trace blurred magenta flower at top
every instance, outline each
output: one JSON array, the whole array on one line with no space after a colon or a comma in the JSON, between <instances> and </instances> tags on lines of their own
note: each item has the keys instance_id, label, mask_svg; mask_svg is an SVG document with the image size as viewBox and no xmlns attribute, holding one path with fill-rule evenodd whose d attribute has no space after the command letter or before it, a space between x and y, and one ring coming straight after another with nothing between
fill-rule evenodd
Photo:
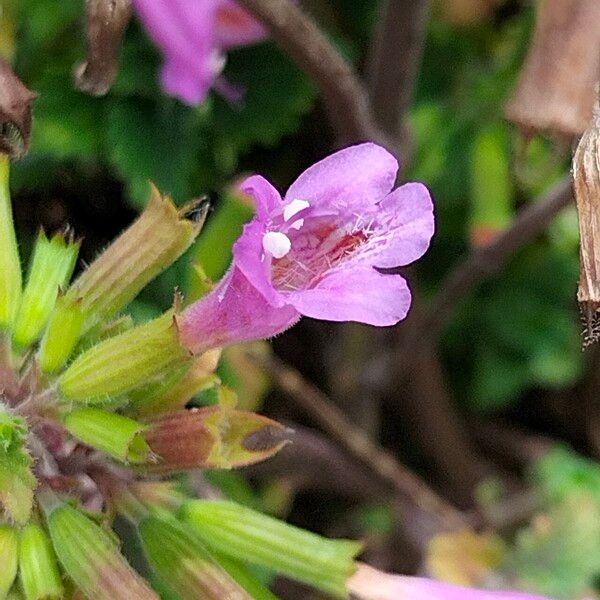
<instances>
[{"instance_id":1,"label":"blurred magenta flower at top","mask_svg":"<svg viewBox=\"0 0 600 600\"><path fill-rule=\"evenodd\" d=\"M262 176L252 176L243 182L240 188L254 199L257 213L234 245L232 267L220 283L210 294L191 306L177 318L182 342L195 354L212 347L245 340L270 337L293 325L302 315L332 321L356 321L379 326L393 325L405 317L410 307L411 295L405 279L400 274L382 273L377 269L404 266L421 257L428 247L434 231L433 204L427 188L419 183L409 183L393 189L398 168L397 160L383 148L372 143L364 143L337 152L309 168L291 185L284 197Z\"/></svg>"},{"instance_id":2,"label":"blurred magenta flower at top","mask_svg":"<svg viewBox=\"0 0 600 600\"><path fill-rule=\"evenodd\" d=\"M164 61L161 73L161 83L166 92L191 105L201 103L206 97L211 88L215 87L226 96L230 96L236 92L221 76L226 60L225 50L262 41L267 35L262 25L245 10L232 0L133 0L134 7L149 36L164 54Z\"/></svg>"}]
</instances>

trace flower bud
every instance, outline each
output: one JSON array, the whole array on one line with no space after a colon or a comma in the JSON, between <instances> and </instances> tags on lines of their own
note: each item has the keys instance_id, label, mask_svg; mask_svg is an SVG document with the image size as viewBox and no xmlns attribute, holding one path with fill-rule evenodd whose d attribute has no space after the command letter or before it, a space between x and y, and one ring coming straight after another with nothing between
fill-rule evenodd
<instances>
[{"instance_id":1,"label":"flower bud","mask_svg":"<svg viewBox=\"0 0 600 600\"><path fill-rule=\"evenodd\" d=\"M187 403L198 393L213 386L218 382L218 378L214 373L218 363L221 353L220 349L214 349L192 358L182 374L178 373L176 379L167 378L162 382L157 382L152 385L136 390L132 394L132 405L137 416L149 416L184 408Z\"/></svg>"},{"instance_id":2,"label":"flower bud","mask_svg":"<svg viewBox=\"0 0 600 600\"><path fill-rule=\"evenodd\" d=\"M149 322L103 341L78 356L67 369L59 381L59 391L65 399L92 402L104 402L108 397L122 394L155 378L189 358L189 354L179 343L172 311Z\"/></svg>"},{"instance_id":3,"label":"flower bud","mask_svg":"<svg viewBox=\"0 0 600 600\"><path fill-rule=\"evenodd\" d=\"M240 411L224 406L211 406L199 409L183 410L168 414L150 423L145 437L151 449L157 456L157 462L144 467L153 473L164 473L181 471L198 468L231 468L251 464L265 459L277 453L288 441L290 431L277 422L252 412Z\"/></svg>"},{"instance_id":4,"label":"flower bud","mask_svg":"<svg viewBox=\"0 0 600 600\"><path fill-rule=\"evenodd\" d=\"M13 337L15 342L22 347L28 346L37 340L42 331L55 304L59 289L67 284L73 272L79 249L79 242L73 242L65 239L64 235L57 235L50 239L41 231L36 243L30 268L20 307L15 324Z\"/></svg>"},{"instance_id":5,"label":"flower bud","mask_svg":"<svg viewBox=\"0 0 600 600\"><path fill-rule=\"evenodd\" d=\"M347 540L330 540L298 528L233 502L221 501L191 500L184 504L180 510L180 517L208 547L220 553L261 566L308 584L340 598L346 598L346 581L354 571L354 558L361 550L361 543Z\"/></svg>"},{"instance_id":6,"label":"flower bud","mask_svg":"<svg viewBox=\"0 0 600 600\"><path fill-rule=\"evenodd\" d=\"M4 599L7 595L16 577L18 564L18 540L17 535L13 528L7 525L0 525L0 599Z\"/></svg>"},{"instance_id":7,"label":"flower bud","mask_svg":"<svg viewBox=\"0 0 600 600\"><path fill-rule=\"evenodd\" d=\"M22 277L20 261L14 228L9 187L9 158L5 155L0 153L0 330L11 328L19 307L22 289Z\"/></svg>"},{"instance_id":8,"label":"flower bud","mask_svg":"<svg viewBox=\"0 0 600 600\"><path fill-rule=\"evenodd\" d=\"M163 196L153 185L148 206L137 220L116 239L74 282L67 292L65 300L69 303L80 300L82 310L86 317L84 330L88 330L95 324L115 314L129 303L143 287L177 259L193 242L203 225L206 209L196 210L196 204L177 210L168 196ZM194 214L193 220L186 217Z\"/></svg>"},{"instance_id":9,"label":"flower bud","mask_svg":"<svg viewBox=\"0 0 600 600\"><path fill-rule=\"evenodd\" d=\"M21 533L19 545L19 575L22 587L26 600L58 600L63 598L64 590L57 564L56 556L46 532L38 525L30 522Z\"/></svg>"},{"instance_id":10,"label":"flower bud","mask_svg":"<svg viewBox=\"0 0 600 600\"><path fill-rule=\"evenodd\" d=\"M170 589L182 600L196 600L200 598L207 600L252 600L251 596L246 593L213 558L198 539L190 533L187 527L173 518L152 515L140 521L139 530L144 551L151 567L163 585Z\"/></svg>"},{"instance_id":11,"label":"flower bud","mask_svg":"<svg viewBox=\"0 0 600 600\"><path fill-rule=\"evenodd\" d=\"M84 315L81 308L81 301L67 302L64 295L60 294L40 346L40 367L43 373L54 373L64 366L77 344L84 322Z\"/></svg>"},{"instance_id":12,"label":"flower bud","mask_svg":"<svg viewBox=\"0 0 600 600\"><path fill-rule=\"evenodd\" d=\"M573 161L573 173L576 203L579 217L580 241L580 277L577 297L587 329L584 340L584 347L595 342L600 338L600 177L600 112L596 112L592 125L586 130L579 143Z\"/></svg>"},{"instance_id":13,"label":"flower bud","mask_svg":"<svg viewBox=\"0 0 600 600\"><path fill-rule=\"evenodd\" d=\"M63 419L66 429L74 436L88 445L102 451L123 462L140 463L145 462L150 457L150 448L142 436L142 433L147 427L129 418L113 413L93 408L83 408L68 413Z\"/></svg>"},{"instance_id":14,"label":"flower bud","mask_svg":"<svg viewBox=\"0 0 600 600\"><path fill-rule=\"evenodd\" d=\"M114 537L93 521L71 506L57 502L54 498L40 494L42 506L47 516L48 527L54 548L62 566L74 583L87 597L96 600L158 600L158 596L128 564L120 552Z\"/></svg>"}]
</instances>

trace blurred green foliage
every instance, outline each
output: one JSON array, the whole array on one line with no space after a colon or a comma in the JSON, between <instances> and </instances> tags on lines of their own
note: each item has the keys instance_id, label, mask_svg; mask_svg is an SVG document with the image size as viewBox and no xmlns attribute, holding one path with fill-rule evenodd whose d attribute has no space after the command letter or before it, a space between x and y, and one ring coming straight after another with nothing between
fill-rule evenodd
<instances>
[{"instance_id":1,"label":"blurred green foliage","mask_svg":"<svg viewBox=\"0 0 600 600\"><path fill-rule=\"evenodd\" d=\"M507 568L523 588L549 595L558 600L569 600L593 596L599 592L600 570L600 469L597 464L578 455L572 451L561 447L552 451L536 464L532 473L543 508L528 525L517 533L514 544L507 557Z\"/></svg>"},{"instance_id":2,"label":"blurred green foliage","mask_svg":"<svg viewBox=\"0 0 600 600\"><path fill-rule=\"evenodd\" d=\"M68 161L81 169L89 161L100 164L125 183L128 198L136 208L143 206L147 198L149 178L180 202L210 190L217 189L235 173L240 155L256 144L273 145L298 129L300 118L313 106L314 96L312 86L287 57L269 43L230 53L226 75L246 92L241 105L231 105L220 97L213 96L203 107L187 107L161 93L156 82L160 58L145 35L134 22L128 30L123 48L120 72L112 90L105 98L95 98L79 92L72 85L72 68L84 58L83 7L79 0L67 0L57 3L46 0L24 0L18 7L16 28L18 41L15 62L17 71L32 89L40 94L35 106L35 124L29 157L16 170L17 187L47 186L56 175L61 162Z\"/></svg>"}]
</instances>

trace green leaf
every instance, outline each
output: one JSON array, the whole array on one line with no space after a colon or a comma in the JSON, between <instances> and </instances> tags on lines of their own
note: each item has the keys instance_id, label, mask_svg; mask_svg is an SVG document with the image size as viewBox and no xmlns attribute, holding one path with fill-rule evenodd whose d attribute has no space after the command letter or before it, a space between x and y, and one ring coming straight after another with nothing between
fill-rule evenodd
<instances>
[{"instance_id":1,"label":"green leaf","mask_svg":"<svg viewBox=\"0 0 600 600\"><path fill-rule=\"evenodd\" d=\"M199 116L196 111L172 99L161 97L151 99L139 97L110 98L106 105L106 141L108 157L114 168L125 180L131 202L138 207L144 207L149 197L150 189L148 182L153 181L161 191L172 196L178 202L188 201L192 195L191 176L200 137L198 126Z\"/></svg>"},{"instance_id":2,"label":"green leaf","mask_svg":"<svg viewBox=\"0 0 600 600\"><path fill-rule=\"evenodd\" d=\"M230 53L225 75L232 84L243 87L244 96L240 106L231 103L220 97L214 98L213 127L219 137L221 151L231 151L234 156L248 150L253 144L274 145L279 142L284 135L292 133L298 129L301 117L311 109L315 96L314 89L306 77L293 63L291 59L286 56L271 43L267 43L240 49Z\"/></svg>"}]
</instances>

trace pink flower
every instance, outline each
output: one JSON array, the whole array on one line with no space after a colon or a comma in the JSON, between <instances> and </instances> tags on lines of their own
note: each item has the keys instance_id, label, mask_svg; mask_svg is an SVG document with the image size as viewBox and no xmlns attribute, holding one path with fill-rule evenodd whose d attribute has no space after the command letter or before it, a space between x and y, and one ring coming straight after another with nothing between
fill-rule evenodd
<instances>
[{"instance_id":1,"label":"pink flower","mask_svg":"<svg viewBox=\"0 0 600 600\"><path fill-rule=\"evenodd\" d=\"M212 86L226 95L231 94L233 88L220 76L226 61L225 50L239 46L252 44L265 38L267 33L259 22L232 0L133 0L134 8L151 38L164 54L164 62L161 75L161 83L165 91L188 104L194 105L203 102Z\"/></svg>"},{"instance_id":2,"label":"pink flower","mask_svg":"<svg viewBox=\"0 0 600 600\"><path fill-rule=\"evenodd\" d=\"M540 596L517 592L498 592L478 590L456 586L424 578L412 577L388 574L377 570L364 564L359 563L357 572L348 580L348 591L361 600L550 600Z\"/></svg>"},{"instance_id":3,"label":"pink flower","mask_svg":"<svg viewBox=\"0 0 600 600\"><path fill-rule=\"evenodd\" d=\"M213 292L186 310L178 319L182 341L192 352L200 352L210 347L243 340L270 337L293 325L301 315L333 321L356 321L379 326L392 325L405 318L412 300L405 278L398 274L381 273L377 268L388 268L406 265L419 258L427 249L434 230L433 207L429 192L421 183L410 183L393 190L398 166L396 159L383 148L371 143L364 143L337 152L306 170L290 187L283 199L274 187L261 176L250 177L240 187L255 199L257 213L234 246L234 261L229 272Z\"/></svg>"}]
</instances>

